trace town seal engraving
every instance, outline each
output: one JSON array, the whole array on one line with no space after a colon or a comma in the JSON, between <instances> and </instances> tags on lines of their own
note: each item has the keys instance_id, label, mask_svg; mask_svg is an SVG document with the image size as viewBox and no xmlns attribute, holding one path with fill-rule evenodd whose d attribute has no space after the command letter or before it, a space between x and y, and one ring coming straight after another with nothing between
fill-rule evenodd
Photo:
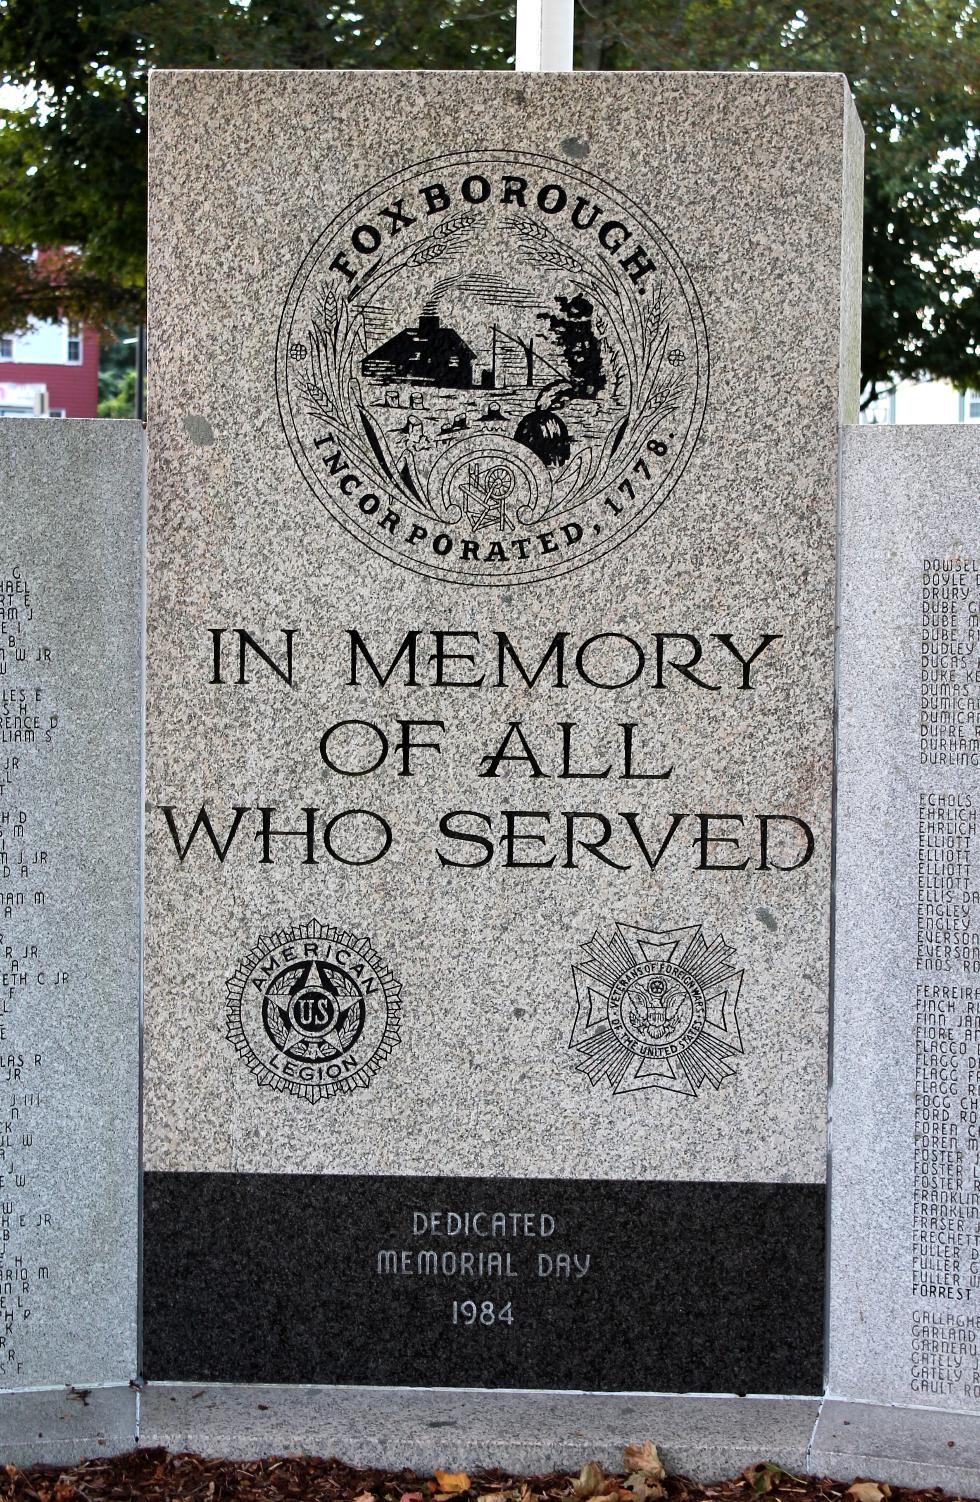
<instances>
[{"instance_id":1,"label":"town seal engraving","mask_svg":"<svg viewBox=\"0 0 980 1502\"><path fill-rule=\"evenodd\" d=\"M450 155L405 167L350 201L321 232L295 277L281 320L277 349L277 388L282 424L295 461L319 501L341 526L383 557L429 577L471 584L530 582L579 568L629 541L662 505L683 472L698 439L707 395L708 349L703 316L691 278L665 233L623 190L569 162L529 154L489 151Z\"/></svg>"},{"instance_id":2,"label":"town seal engraving","mask_svg":"<svg viewBox=\"0 0 980 1502\"><path fill-rule=\"evenodd\" d=\"M579 1056L576 1066L595 1085L605 1078L617 1094L653 1088L695 1097L706 1082L716 1089L734 1072L732 1058L744 1053L736 1015L743 973L733 967L734 950L720 937L707 943L700 924L661 932L619 923L608 937L597 934L583 947L587 957L572 967L578 1008L569 1045Z\"/></svg>"},{"instance_id":3,"label":"town seal engraving","mask_svg":"<svg viewBox=\"0 0 980 1502\"><path fill-rule=\"evenodd\" d=\"M370 940L312 920L257 938L227 981L227 1036L260 1084L314 1102L369 1086L399 1040L400 984L373 948Z\"/></svg>"}]
</instances>

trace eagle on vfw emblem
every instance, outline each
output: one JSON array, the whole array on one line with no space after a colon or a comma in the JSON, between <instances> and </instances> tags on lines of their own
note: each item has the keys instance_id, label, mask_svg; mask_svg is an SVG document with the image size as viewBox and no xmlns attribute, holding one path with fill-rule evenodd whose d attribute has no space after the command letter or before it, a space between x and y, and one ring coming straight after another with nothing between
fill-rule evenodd
<instances>
[{"instance_id":1,"label":"eagle on vfw emblem","mask_svg":"<svg viewBox=\"0 0 980 1502\"><path fill-rule=\"evenodd\" d=\"M572 966L578 1008L568 1048L580 1054L576 1066L594 1086L607 1079L615 1094L654 1088L696 1097L706 1082L717 1088L735 1072L732 1060L744 1052L736 1015L743 975L732 963L736 951L720 936L708 944L700 924L662 932L618 922L607 937L598 932L583 947L587 958Z\"/></svg>"}]
</instances>

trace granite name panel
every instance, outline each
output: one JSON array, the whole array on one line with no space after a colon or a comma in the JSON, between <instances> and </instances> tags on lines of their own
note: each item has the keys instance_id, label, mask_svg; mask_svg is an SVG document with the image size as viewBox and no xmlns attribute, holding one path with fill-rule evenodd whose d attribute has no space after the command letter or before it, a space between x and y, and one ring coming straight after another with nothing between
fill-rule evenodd
<instances>
[{"instance_id":1,"label":"granite name panel","mask_svg":"<svg viewBox=\"0 0 980 1502\"><path fill-rule=\"evenodd\" d=\"M842 500L840 698L831 1266L830 1391L843 1398L980 1411L980 850L976 828L980 800L980 432L972 428L852 428L845 436Z\"/></svg>"},{"instance_id":2,"label":"granite name panel","mask_svg":"<svg viewBox=\"0 0 980 1502\"><path fill-rule=\"evenodd\" d=\"M823 1277L836 508L839 424L856 409L862 138L845 82L837 76L312 74L156 73L152 79L145 1107L145 1368L150 1379L344 1381L521 1386L582 1385L566 1353L618 1339L616 1368L595 1357L594 1385L801 1393L819 1390Z\"/></svg>"},{"instance_id":3,"label":"granite name panel","mask_svg":"<svg viewBox=\"0 0 980 1502\"><path fill-rule=\"evenodd\" d=\"M136 422L39 422L0 423L0 1389L127 1382L137 1376L142 609L143 435Z\"/></svg>"}]
</instances>

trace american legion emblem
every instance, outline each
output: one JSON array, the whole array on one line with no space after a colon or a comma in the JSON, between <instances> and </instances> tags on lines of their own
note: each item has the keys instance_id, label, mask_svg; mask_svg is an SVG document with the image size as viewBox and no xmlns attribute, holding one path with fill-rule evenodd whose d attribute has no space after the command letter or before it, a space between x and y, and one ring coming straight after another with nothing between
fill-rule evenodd
<instances>
[{"instance_id":1,"label":"american legion emblem","mask_svg":"<svg viewBox=\"0 0 980 1502\"><path fill-rule=\"evenodd\" d=\"M399 1039L400 985L368 939L310 920L258 938L227 981L227 1037L260 1084L314 1102L369 1086Z\"/></svg>"},{"instance_id":2,"label":"american legion emblem","mask_svg":"<svg viewBox=\"0 0 980 1502\"><path fill-rule=\"evenodd\" d=\"M569 1045L580 1056L576 1066L594 1086L605 1078L616 1094L656 1088L695 1097L706 1082L717 1088L734 1073L733 1058L744 1053L736 1015L743 973L733 967L734 951L721 936L707 943L700 924L661 932L619 923L607 937L598 933L583 947L587 958L572 966L578 1008Z\"/></svg>"},{"instance_id":3,"label":"american legion emblem","mask_svg":"<svg viewBox=\"0 0 980 1502\"><path fill-rule=\"evenodd\" d=\"M708 346L703 316L692 279L666 234L625 192L568 160L493 150L444 156L404 167L347 202L320 233L295 276L280 322L276 376L281 421L294 458L310 488L335 521L375 552L422 575L476 585L538 580L575 569L626 543L659 508L676 484L699 437L708 385Z\"/></svg>"}]
</instances>

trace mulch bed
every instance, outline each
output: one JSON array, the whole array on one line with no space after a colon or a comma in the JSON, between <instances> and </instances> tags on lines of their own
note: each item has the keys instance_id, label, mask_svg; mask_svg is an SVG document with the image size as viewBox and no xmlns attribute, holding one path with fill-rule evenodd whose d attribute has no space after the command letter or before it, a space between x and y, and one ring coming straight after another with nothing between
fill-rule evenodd
<instances>
[{"instance_id":1,"label":"mulch bed","mask_svg":"<svg viewBox=\"0 0 980 1502\"><path fill-rule=\"evenodd\" d=\"M577 1476L562 1472L533 1476L516 1476L497 1470L420 1477L413 1472L351 1467L337 1460L298 1456L236 1462L146 1448L115 1457L90 1459L75 1466L0 1467L0 1502L193 1502L349 1502L752 1502L764 1496L767 1502L947 1502L949 1495L938 1489L916 1490L859 1480L851 1483L793 1475L765 1462L750 1467L733 1479L703 1487L681 1476L665 1476L652 1445L628 1450L624 1474L608 1477L592 1462Z\"/></svg>"}]
</instances>

